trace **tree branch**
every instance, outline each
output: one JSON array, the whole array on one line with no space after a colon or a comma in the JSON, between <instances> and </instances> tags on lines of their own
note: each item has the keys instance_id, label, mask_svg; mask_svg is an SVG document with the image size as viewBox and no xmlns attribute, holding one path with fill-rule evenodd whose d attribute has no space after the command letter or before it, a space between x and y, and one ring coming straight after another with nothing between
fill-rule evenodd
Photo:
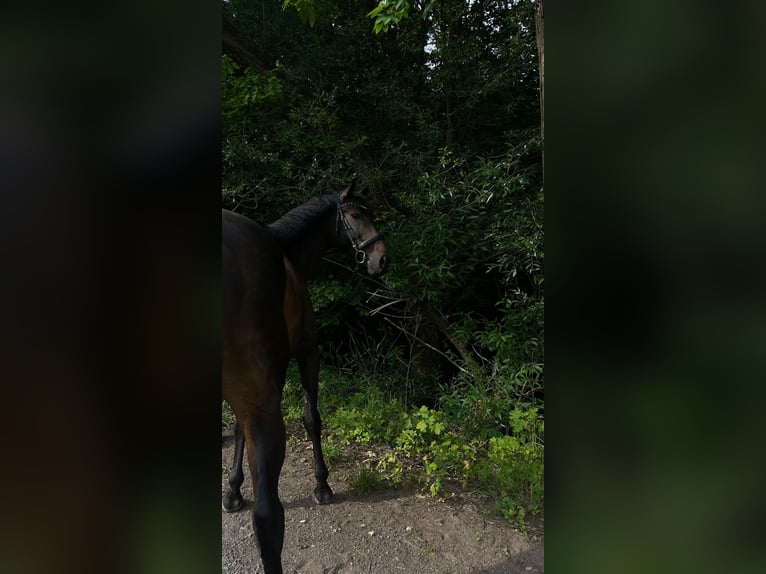
<instances>
[{"instance_id":1,"label":"tree branch","mask_svg":"<svg viewBox=\"0 0 766 574\"><path fill-rule=\"evenodd\" d=\"M457 340L452 332L446 319L442 316L440 312L426 304L421 304L421 308L426 316L430 321L449 341L466 364L474 371L480 368L468 350Z\"/></svg>"},{"instance_id":2,"label":"tree branch","mask_svg":"<svg viewBox=\"0 0 766 574\"><path fill-rule=\"evenodd\" d=\"M222 15L222 46L225 53L227 53L239 63L250 68L256 72L263 75L267 74L268 70L266 67L255 54L247 40L241 36L228 15L223 10Z\"/></svg>"},{"instance_id":3,"label":"tree branch","mask_svg":"<svg viewBox=\"0 0 766 574\"><path fill-rule=\"evenodd\" d=\"M387 317L383 316L384 320L397 329L416 340L420 343L443 357L459 370L465 373L469 373L466 369L457 363L445 353L437 348L431 345L417 336L407 331L402 327Z\"/></svg>"}]
</instances>

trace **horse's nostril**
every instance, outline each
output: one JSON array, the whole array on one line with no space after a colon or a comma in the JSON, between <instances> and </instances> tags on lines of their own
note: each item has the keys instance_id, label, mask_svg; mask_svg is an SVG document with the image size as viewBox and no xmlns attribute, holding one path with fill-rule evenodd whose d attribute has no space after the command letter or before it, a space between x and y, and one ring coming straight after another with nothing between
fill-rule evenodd
<instances>
[{"instance_id":1,"label":"horse's nostril","mask_svg":"<svg viewBox=\"0 0 766 574\"><path fill-rule=\"evenodd\" d=\"M385 254L381 256L380 261L380 265L381 269L385 269L387 267L388 263L388 259L386 255Z\"/></svg>"}]
</instances>

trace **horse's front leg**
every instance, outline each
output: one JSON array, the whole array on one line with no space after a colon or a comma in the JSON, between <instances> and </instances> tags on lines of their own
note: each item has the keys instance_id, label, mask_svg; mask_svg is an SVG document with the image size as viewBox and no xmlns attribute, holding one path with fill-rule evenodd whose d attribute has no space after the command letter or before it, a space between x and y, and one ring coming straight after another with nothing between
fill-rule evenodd
<instances>
[{"instance_id":1,"label":"horse's front leg","mask_svg":"<svg viewBox=\"0 0 766 574\"><path fill-rule=\"evenodd\" d=\"M326 504L331 502L333 493L327 481L329 473L323 455L321 444L321 419L317 407L319 368L319 353L317 344L313 341L307 341L301 348L296 358L299 366L304 394L304 408L303 423L312 442L314 458L316 485L313 495L314 500L319 504Z\"/></svg>"}]
</instances>

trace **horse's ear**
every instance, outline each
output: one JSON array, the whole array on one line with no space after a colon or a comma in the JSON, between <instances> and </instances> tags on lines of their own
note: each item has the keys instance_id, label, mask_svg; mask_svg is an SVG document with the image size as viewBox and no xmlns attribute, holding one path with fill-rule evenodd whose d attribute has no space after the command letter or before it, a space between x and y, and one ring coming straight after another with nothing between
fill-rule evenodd
<instances>
[{"instance_id":1,"label":"horse's ear","mask_svg":"<svg viewBox=\"0 0 766 574\"><path fill-rule=\"evenodd\" d=\"M340 193L340 198L341 202L345 202L348 198L353 197L356 186L356 179L353 179L348 187Z\"/></svg>"},{"instance_id":2,"label":"horse's ear","mask_svg":"<svg viewBox=\"0 0 766 574\"><path fill-rule=\"evenodd\" d=\"M369 192L370 190L369 185L366 185L362 191L357 194L366 200L369 196Z\"/></svg>"}]
</instances>

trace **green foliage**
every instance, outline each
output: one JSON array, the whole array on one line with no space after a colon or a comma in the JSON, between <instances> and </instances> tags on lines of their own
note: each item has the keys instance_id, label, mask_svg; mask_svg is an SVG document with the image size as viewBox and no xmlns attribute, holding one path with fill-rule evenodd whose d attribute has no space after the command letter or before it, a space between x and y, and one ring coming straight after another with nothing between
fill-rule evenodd
<instances>
[{"instance_id":1,"label":"green foliage","mask_svg":"<svg viewBox=\"0 0 766 574\"><path fill-rule=\"evenodd\" d=\"M288 368L286 379L286 383L283 391L282 406L282 413L285 420L289 422L298 421L302 420L304 405L304 398L302 388L300 381L300 374L296 363L292 361Z\"/></svg>"},{"instance_id":2,"label":"green foliage","mask_svg":"<svg viewBox=\"0 0 766 574\"><path fill-rule=\"evenodd\" d=\"M522 411L517 409L511 413L510 419L515 435L490 438L487 452L487 456L476 464L474 475L478 483L488 490L497 494L495 498L496 507L506 518L513 520L518 519L521 524L526 513L537 513L542 509L544 494L544 465L542 444L543 424L538 418L536 409Z\"/></svg>"},{"instance_id":3,"label":"green foliage","mask_svg":"<svg viewBox=\"0 0 766 574\"><path fill-rule=\"evenodd\" d=\"M442 150L438 170L421 174L417 184L421 192L405 199L413 216L392 222L395 247L409 254L406 260L391 271L387 282L393 287L438 307L462 304L487 282L487 273L496 272L509 300L519 293L507 292L517 287L516 278L520 272L530 273L537 280L542 268L543 246L542 219L542 196L539 185L539 164L527 165L539 151L539 141L534 135L524 134L528 139L514 146L499 160L481 158L471 162L447 149ZM524 154L519 153L518 147L526 148Z\"/></svg>"},{"instance_id":4,"label":"green foliage","mask_svg":"<svg viewBox=\"0 0 766 574\"><path fill-rule=\"evenodd\" d=\"M362 387L354 377L323 367L320 379L320 405L324 421L323 452L330 467L348 445L386 445L386 451L375 464L367 463L359 467L350 484L354 492L367 493L410 482L416 482L433 496L444 496L446 482L455 482L486 494L494 503L497 512L524 529L526 516L542 512L544 504L544 422L538 408L509 407L491 417L502 417L503 423L499 428L480 428L475 424L476 408L471 402L441 410L423 406L412 408L399 400L386 396L382 390L388 383L367 378ZM282 408L287 420L299 421L302 415L303 399L297 367L293 364L289 367ZM234 425L230 408L224 403L222 409L224 424Z\"/></svg>"},{"instance_id":5,"label":"green foliage","mask_svg":"<svg viewBox=\"0 0 766 574\"><path fill-rule=\"evenodd\" d=\"M381 32L388 32L389 28L393 25L408 17L409 12L412 7L412 0L381 0L376 8L375 8L366 15L374 20L374 32L377 34Z\"/></svg>"},{"instance_id":6,"label":"green foliage","mask_svg":"<svg viewBox=\"0 0 766 574\"><path fill-rule=\"evenodd\" d=\"M283 5L283 9L287 9L288 7L293 6L299 15L302 21L313 27L316 21L316 17L313 0L284 0Z\"/></svg>"},{"instance_id":7,"label":"green foliage","mask_svg":"<svg viewBox=\"0 0 766 574\"><path fill-rule=\"evenodd\" d=\"M542 390L542 366L535 364L522 364L515 373L508 376L497 374L493 377L475 377L462 374L452 385L442 385L439 404L450 417L463 418L463 428L465 432L485 438L511 432L507 415L518 407L527 408L537 408L542 405L542 399L535 399L535 393Z\"/></svg>"},{"instance_id":8,"label":"green foliage","mask_svg":"<svg viewBox=\"0 0 766 574\"><path fill-rule=\"evenodd\" d=\"M392 443L401 431L403 424L401 413L403 406L396 400L384 400L379 389L372 387L367 392L356 395L349 401L349 405L339 407L327 420L328 428L332 429L335 436L342 445L351 443L366 444L373 442Z\"/></svg>"},{"instance_id":9,"label":"green foliage","mask_svg":"<svg viewBox=\"0 0 766 574\"><path fill-rule=\"evenodd\" d=\"M380 0L378 6L368 13L368 17L374 20L374 31L377 35L382 32L388 32L391 26L397 24L409 16L410 10L416 7L414 0ZM426 19L433 8L435 0L425 0L420 7L422 7L422 18Z\"/></svg>"},{"instance_id":10,"label":"green foliage","mask_svg":"<svg viewBox=\"0 0 766 574\"><path fill-rule=\"evenodd\" d=\"M381 284L330 264L308 285L320 328L323 368L320 378L320 407L325 425L325 449L338 453L346 445L386 443L390 451L373 470L393 483L417 479L432 494L443 494L452 479L489 493L502 513L516 522L542 508L544 380L544 210L533 2L424 2L417 18L410 0L383 0L371 10L368 0L285 0L281 3L230 0L226 11L267 71L253 71L227 55L222 58L224 205L265 223L317 194L340 190L355 176L372 186L377 223L394 261ZM300 420L304 405L297 368L290 366L282 407L287 420ZM350 266L349 254L329 255L341 265ZM377 315L370 310L393 301ZM389 297L376 303L372 292Z\"/></svg>"},{"instance_id":11,"label":"green foliage","mask_svg":"<svg viewBox=\"0 0 766 574\"><path fill-rule=\"evenodd\" d=\"M467 485L477 453L481 452L480 442L475 440L469 442L461 435L452 432L441 440L432 442L429 446L428 452L423 456L424 469L429 491L433 497L443 493L443 483L445 479L452 478L459 479L464 487Z\"/></svg>"},{"instance_id":12,"label":"green foliage","mask_svg":"<svg viewBox=\"0 0 766 574\"><path fill-rule=\"evenodd\" d=\"M229 57L225 55L222 58L222 75L224 91L223 96L225 118L231 120L236 119L243 114L254 113L266 105L272 106L280 101L284 97L282 84L274 74L263 75L255 72L248 68L243 69Z\"/></svg>"},{"instance_id":13,"label":"green foliage","mask_svg":"<svg viewBox=\"0 0 766 574\"><path fill-rule=\"evenodd\" d=\"M435 411L425 406L421 406L418 410L411 414L406 412L403 416L404 425L399 435L394 442L396 447L406 451L411 451L420 452L432 443L445 430L445 425L442 420L443 416L441 412Z\"/></svg>"},{"instance_id":14,"label":"green foliage","mask_svg":"<svg viewBox=\"0 0 766 574\"><path fill-rule=\"evenodd\" d=\"M332 469L334 462L341 456L342 450L342 446L335 440L333 436L328 436L322 440L322 448L326 464Z\"/></svg>"},{"instance_id":15,"label":"green foliage","mask_svg":"<svg viewBox=\"0 0 766 574\"><path fill-rule=\"evenodd\" d=\"M233 411L226 401L222 401L222 429L233 429L236 419L234 415Z\"/></svg>"},{"instance_id":16,"label":"green foliage","mask_svg":"<svg viewBox=\"0 0 766 574\"><path fill-rule=\"evenodd\" d=\"M366 310L363 304L365 293L359 281L350 281L347 275L341 276L333 272L328 272L323 275L321 280L311 282L308 287L313 305L320 327L325 329L339 326L343 317L343 311L351 309L356 313L360 315L366 314Z\"/></svg>"},{"instance_id":17,"label":"green foliage","mask_svg":"<svg viewBox=\"0 0 766 574\"><path fill-rule=\"evenodd\" d=\"M377 34L383 32L387 32L391 26L396 24L408 17L410 11L413 7L413 0L381 0L377 7L366 15L374 20L374 32ZM314 0L284 0L283 6L286 10L290 5L294 7L304 23L309 23L312 27L315 23L316 18L314 8L315 4ZM423 18L425 18L433 6L434 0L426 0L423 10Z\"/></svg>"},{"instance_id":18,"label":"green foliage","mask_svg":"<svg viewBox=\"0 0 766 574\"><path fill-rule=\"evenodd\" d=\"M409 255L388 273L387 284L397 292L407 294L410 300L437 309L448 318L453 337L465 348L477 350L483 369L479 372L466 365L469 376L462 374L455 381L442 385L442 401L473 403L471 424L479 428L493 428L504 422L498 414L515 402L531 404L542 389L544 354L544 284L543 280L544 238L542 226L543 204L539 168L539 140L535 133L525 132L516 135L521 139L501 156L490 159L481 158L471 162L449 150L443 150L439 170L421 175L418 183L423 193L405 199L413 215L391 223L391 252Z\"/></svg>"},{"instance_id":19,"label":"green foliage","mask_svg":"<svg viewBox=\"0 0 766 574\"><path fill-rule=\"evenodd\" d=\"M544 423L537 408L510 408L503 413L504 431L490 429L476 435L473 427L465 424L473 414L469 412L448 412L423 406L413 409L396 400L387 400L380 391L380 384L365 387L347 397L344 404L324 409L326 453L329 444L333 452L351 444L365 445L386 444L390 450L380 458L375 466L365 465L353 479L360 492L368 492L386 486L415 481L433 496L445 495L445 482L456 481L466 488L478 489L490 497L499 513L523 527L524 517L542 512L544 497ZM351 378L336 374L336 378L346 381L346 389L354 388Z\"/></svg>"}]
</instances>

